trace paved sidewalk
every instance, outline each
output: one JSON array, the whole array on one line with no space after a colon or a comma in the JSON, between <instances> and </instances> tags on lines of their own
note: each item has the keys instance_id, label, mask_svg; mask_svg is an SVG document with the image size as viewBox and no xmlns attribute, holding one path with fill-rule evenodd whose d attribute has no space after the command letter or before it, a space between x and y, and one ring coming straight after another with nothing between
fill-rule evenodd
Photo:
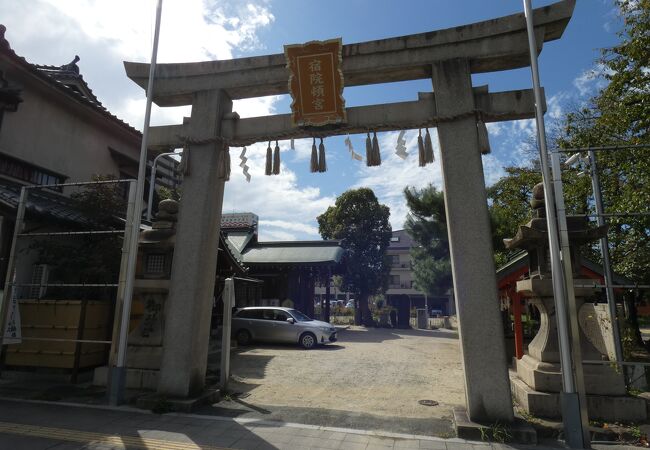
<instances>
[{"instance_id":1,"label":"paved sidewalk","mask_svg":"<svg viewBox=\"0 0 650 450\"><path fill-rule=\"evenodd\" d=\"M253 450L278 449L299 450L318 449L365 450L382 449L432 449L451 450L474 449L478 450L499 449L535 449L562 448L558 446L514 446L471 442L458 439L450 439L389 433L367 432L337 428L282 423L249 419L239 419L181 414L158 415L130 408L93 407L31 401L0 400L0 449L15 450L128 449L173 450L196 449L216 450L225 448ZM593 445L597 449L621 449L635 447Z\"/></svg>"}]
</instances>

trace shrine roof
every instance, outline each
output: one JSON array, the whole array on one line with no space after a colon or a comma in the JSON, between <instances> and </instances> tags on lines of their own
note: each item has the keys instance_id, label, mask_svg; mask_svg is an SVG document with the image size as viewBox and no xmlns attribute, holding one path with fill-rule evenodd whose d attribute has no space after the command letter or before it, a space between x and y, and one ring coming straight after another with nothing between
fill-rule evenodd
<instances>
[{"instance_id":1,"label":"shrine roof","mask_svg":"<svg viewBox=\"0 0 650 450\"><path fill-rule=\"evenodd\" d=\"M516 254L505 264L496 270L497 283L501 285L501 281L506 279L510 275L520 273L522 269L529 267L529 261L528 252L524 250ZM582 256L580 256L580 268L584 275L588 276L592 274L603 276L603 266L593 261ZM631 280L621 275L614 273L613 276L615 284L634 284Z\"/></svg>"},{"instance_id":2,"label":"shrine roof","mask_svg":"<svg viewBox=\"0 0 650 450\"><path fill-rule=\"evenodd\" d=\"M340 264L344 251L339 241L331 240L324 241L288 241L266 242L258 242L244 251L242 255L244 264Z\"/></svg>"}]
</instances>

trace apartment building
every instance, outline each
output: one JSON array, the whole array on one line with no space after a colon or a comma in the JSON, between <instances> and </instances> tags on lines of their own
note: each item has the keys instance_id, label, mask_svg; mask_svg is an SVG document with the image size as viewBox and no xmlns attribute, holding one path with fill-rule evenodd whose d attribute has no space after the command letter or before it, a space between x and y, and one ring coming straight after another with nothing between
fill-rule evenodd
<instances>
[{"instance_id":1,"label":"apartment building","mask_svg":"<svg viewBox=\"0 0 650 450\"><path fill-rule=\"evenodd\" d=\"M387 254L391 267L386 295L388 304L395 306L408 302L410 308L425 308L428 304L428 309L436 314L445 315L453 315L455 310L451 291L448 296L434 297L427 296L414 286L414 276L411 265L410 250L415 244L406 230L394 230L392 235Z\"/></svg>"}]
</instances>

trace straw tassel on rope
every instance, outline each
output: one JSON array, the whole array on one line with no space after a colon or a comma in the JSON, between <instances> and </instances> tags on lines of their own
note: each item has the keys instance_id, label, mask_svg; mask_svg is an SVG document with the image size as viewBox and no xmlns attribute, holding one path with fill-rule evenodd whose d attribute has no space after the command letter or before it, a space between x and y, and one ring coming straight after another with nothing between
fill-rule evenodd
<instances>
[{"instance_id":1,"label":"straw tassel on rope","mask_svg":"<svg viewBox=\"0 0 650 450\"><path fill-rule=\"evenodd\" d=\"M266 154L265 175L271 175L272 173L272 152L271 143L269 140Z\"/></svg>"},{"instance_id":2,"label":"straw tassel on rope","mask_svg":"<svg viewBox=\"0 0 650 450\"><path fill-rule=\"evenodd\" d=\"M377 166L381 165L381 156L376 131L373 131L372 145L371 152L372 159L372 163L368 163L369 166Z\"/></svg>"},{"instance_id":3,"label":"straw tassel on rope","mask_svg":"<svg viewBox=\"0 0 650 450\"><path fill-rule=\"evenodd\" d=\"M276 140L273 158L273 174L278 175L280 172L280 149L278 143L278 141Z\"/></svg>"},{"instance_id":4,"label":"straw tassel on rope","mask_svg":"<svg viewBox=\"0 0 650 450\"><path fill-rule=\"evenodd\" d=\"M181 160L179 164L178 169L184 176L189 175L190 175L190 159L189 161L190 153L189 146L185 146L181 154Z\"/></svg>"},{"instance_id":5,"label":"straw tassel on rope","mask_svg":"<svg viewBox=\"0 0 650 450\"><path fill-rule=\"evenodd\" d=\"M419 129L417 142L418 144L418 164L421 168L422 167L426 165L426 159L424 143L423 138L421 133L421 129Z\"/></svg>"},{"instance_id":6,"label":"straw tassel on rope","mask_svg":"<svg viewBox=\"0 0 650 450\"><path fill-rule=\"evenodd\" d=\"M485 124L480 114L477 123L477 130L478 144L481 154L487 154L491 152L488 132Z\"/></svg>"},{"instance_id":7,"label":"straw tassel on rope","mask_svg":"<svg viewBox=\"0 0 650 450\"><path fill-rule=\"evenodd\" d=\"M318 160L318 154L317 150L315 137L314 136L311 150L310 171L310 172L314 173L318 171L319 167Z\"/></svg>"},{"instance_id":8,"label":"straw tassel on rope","mask_svg":"<svg viewBox=\"0 0 650 450\"><path fill-rule=\"evenodd\" d=\"M372 143L369 131L367 134L366 143L366 166L371 166L375 164L372 164Z\"/></svg>"},{"instance_id":9,"label":"straw tassel on rope","mask_svg":"<svg viewBox=\"0 0 650 450\"><path fill-rule=\"evenodd\" d=\"M426 163L430 163L434 162L434 155L431 137L428 128L426 128L426 132L424 140L425 156L425 161Z\"/></svg>"},{"instance_id":10,"label":"straw tassel on rope","mask_svg":"<svg viewBox=\"0 0 650 450\"><path fill-rule=\"evenodd\" d=\"M318 172L322 173L327 171L327 168L325 156L325 148L323 140L321 136L320 140L318 156Z\"/></svg>"}]
</instances>

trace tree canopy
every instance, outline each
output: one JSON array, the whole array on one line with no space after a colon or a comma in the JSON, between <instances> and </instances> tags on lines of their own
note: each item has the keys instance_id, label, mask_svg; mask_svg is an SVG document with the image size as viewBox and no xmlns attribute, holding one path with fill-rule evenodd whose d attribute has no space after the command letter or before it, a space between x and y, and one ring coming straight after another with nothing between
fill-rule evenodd
<instances>
[{"instance_id":1,"label":"tree canopy","mask_svg":"<svg viewBox=\"0 0 650 450\"><path fill-rule=\"evenodd\" d=\"M386 252L393 231L389 222L390 210L386 205L380 204L372 190L367 188L347 190L337 198L334 206L330 207L317 218L319 225L319 232L324 239L338 239L346 251L345 262L345 272L342 277L342 289L355 293L359 302L361 317L356 318L365 324L369 324L371 319L368 303L368 296L385 292L390 267L386 260Z\"/></svg>"},{"instance_id":2,"label":"tree canopy","mask_svg":"<svg viewBox=\"0 0 650 450\"><path fill-rule=\"evenodd\" d=\"M411 263L416 288L432 296L446 294L453 285L449 249L444 200L444 195L433 186L430 185L420 190L409 187L405 188L404 193L409 210L404 227L416 245L411 248Z\"/></svg>"},{"instance_id":3,"label":"tree canopy","mask_svg":"<svg viewBox=\"0 0 650 450\"><path fill-rule=\"evenodd\" d=\"M564 148L650 144L650 18L650 0L617 0L617 4L624 26L619 33L620 43L612 48L604 49L599 64L601 75L607 85L594 96L587 105L567 115L558 144ZM598 166L605 212L610 213L637 213L650 211L650 149L637 148L618 151L597 152ZM610 243L613 267L616 272L639 282L650 282L650 216L630 216L608 217Z\"/></svg>"}]
</instances>

